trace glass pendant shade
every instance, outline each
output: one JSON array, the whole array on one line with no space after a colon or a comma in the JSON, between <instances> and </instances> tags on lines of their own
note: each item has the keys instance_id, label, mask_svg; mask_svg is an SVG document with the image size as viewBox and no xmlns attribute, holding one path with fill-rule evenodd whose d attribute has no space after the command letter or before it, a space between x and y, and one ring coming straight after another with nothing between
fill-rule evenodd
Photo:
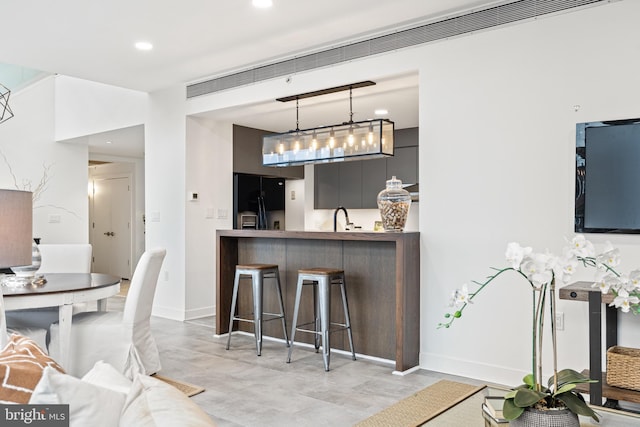
<instances>
[{"instance_id":1,"label":"glass pendant shade","mask_svg":"<svg viewBox=\"0 0 640 427\"><path fill-rule=\"evenodd\" d=\"M308 129L291 131L286 133L266 135L263 139L262 155L264 166L287 166L311 163L323 163L385 157L394 155L394 123L386 119L376 119Z\"/></svg>"}]
</instances>

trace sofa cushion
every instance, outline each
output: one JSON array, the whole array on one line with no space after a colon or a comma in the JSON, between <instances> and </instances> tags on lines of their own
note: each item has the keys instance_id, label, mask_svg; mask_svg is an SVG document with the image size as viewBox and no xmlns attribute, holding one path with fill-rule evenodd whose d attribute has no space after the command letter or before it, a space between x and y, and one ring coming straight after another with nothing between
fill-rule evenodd
<instances>
[{"instance_id":1,"label":"sofa cushion","mask_svg":"<svg viewBox=\"0 0 640 427\"><path fill-rule=\"evenodd\" d=\"M123 410L119 426L124 427L173 427L178 426L201 427L210 427L215 425L209 416L183 393L174 387L154 378L143 375L137 375L134 380Z\"/></svg>"},{"instance_id":2,"label":"sofa cushion","mask_svg":"<svg viewBox=\"0 0 640 427\"><path fill-rule=\"evenodd\" d=\"M98 361L90 371L82 377L82 381L106 388L126 394L128 394L132 385L132 381L130 380L117 370L111 365L103 361Z\"/></svg>"},{"instance_id":3,"label":"sofa cushion","mask_svg":"<svg viewBox=\"0 0 640 427\"><path fill-rule=\"evenodd\" d=\"M65 371L51 358L31 339L18 334L12 334L7 345L0 353L0 379L0 402L25 404L29 402L33 391L40 380L44 370L48 367L59 372Z\"/></svg>"},{"instance_id":4,"label":"sofa cushion","mask_svg":"<svg viewBox=\"0 0 640 427\"><path fill-rule=\"evenodd\" d=\"M64 374L48 367L44 369L42 377L32 394L29 404L68 404L70 427L83 427L87 426L98 427L113 427L118 425L121 412L126 398L126 394L83 381L70 375Z\"/></svg>"}]
</instances>

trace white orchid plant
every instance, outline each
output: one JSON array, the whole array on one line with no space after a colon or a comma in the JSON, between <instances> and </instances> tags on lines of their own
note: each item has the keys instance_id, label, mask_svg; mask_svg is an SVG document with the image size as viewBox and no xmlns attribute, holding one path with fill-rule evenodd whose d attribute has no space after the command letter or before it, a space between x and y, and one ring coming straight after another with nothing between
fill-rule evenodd
<instances>
[{"instance_id":1,"label":"white orchid plant","mask_svg":"<svg viewBox=\"0 0 640 427\"><path fill-rule=\"evenodd\" d=\"M611 304L622 311L640 314L640 270L633 271L628 275L619 274L615 269L620 263L619 250L607 243L603 251L596 256L594 245L582 236L577 234L563 250L562 255L557 256L548 252L536 253L529 247L523 247L516 243L509 243L505 254L509 267L498 269L483 282L473 281L476 290L470 290L468 283L453 292L450 302L453 311L445 314L446 321L438 325L448 329L456 319L461 317L463 312L486 286L499 276L509 271L514 272L527 281L533 293L532 362L532 373L524 377L524 384L515 388L505 396L505 402L503 412L506 419L516 419L529 407L541 409L566 408L579 415L589 416L598 422L598 416L586 403L582 395L575 390L577 384L595 382L578 372L570 369L558 370L557 366L556 313L556 283L568 283L578 266L593 267L597 270L596 280L593 286L598 288L604 293L612 293L616 296ZM548 303L550 314L553 357L553 374L545 387L542 383L542 355L545 312Z\"/></svg>"}]
</instances>

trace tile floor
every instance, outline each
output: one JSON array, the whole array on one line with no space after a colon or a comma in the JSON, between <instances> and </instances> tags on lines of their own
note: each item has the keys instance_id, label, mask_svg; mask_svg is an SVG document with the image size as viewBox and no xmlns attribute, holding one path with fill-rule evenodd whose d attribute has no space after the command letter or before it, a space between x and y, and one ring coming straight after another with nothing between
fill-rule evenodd
<instances>
[{"instance_id":1,"label":"tile floor","mask_svg":"<svg viewBox=\"0 0 640 427\"><path fill-rule=\"evenodd\" d=\"M226 337L215 337L214 317L183 322L152 317L152 328L160 351L162 366L161 375L205 387L206 391L190 398L205 410L220 427L253 426L350 426L439 380L445 378L477 384L472 380L420 370L405 376L392 375L393 364L361 359L353 362L349 356L332 352L330 372L324 372L322 356L311 349L296 346L291 364L285 363L287 350L282 342L264 341L262 356L256 356L253 336L234 334L230 350L226 351ZM125 298L116 296L110 299L109 310L121 310Z\"/></svg>"}]
</instances>

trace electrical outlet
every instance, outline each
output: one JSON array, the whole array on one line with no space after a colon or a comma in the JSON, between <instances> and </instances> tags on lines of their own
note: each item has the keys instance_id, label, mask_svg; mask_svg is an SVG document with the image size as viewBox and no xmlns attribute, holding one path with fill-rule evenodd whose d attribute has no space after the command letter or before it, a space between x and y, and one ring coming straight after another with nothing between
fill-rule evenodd
<instances>
[{"instance_id":1,"label":"electrical outlet","mask_svg":"<svg viewBox=\"0 0 640 427\"><path fill-rule=\"evenodd\" d=\"M562 312L556 312L555 326L557 331L563 331L564 329L564 313Z\"/></svg>"}]
</instances>

